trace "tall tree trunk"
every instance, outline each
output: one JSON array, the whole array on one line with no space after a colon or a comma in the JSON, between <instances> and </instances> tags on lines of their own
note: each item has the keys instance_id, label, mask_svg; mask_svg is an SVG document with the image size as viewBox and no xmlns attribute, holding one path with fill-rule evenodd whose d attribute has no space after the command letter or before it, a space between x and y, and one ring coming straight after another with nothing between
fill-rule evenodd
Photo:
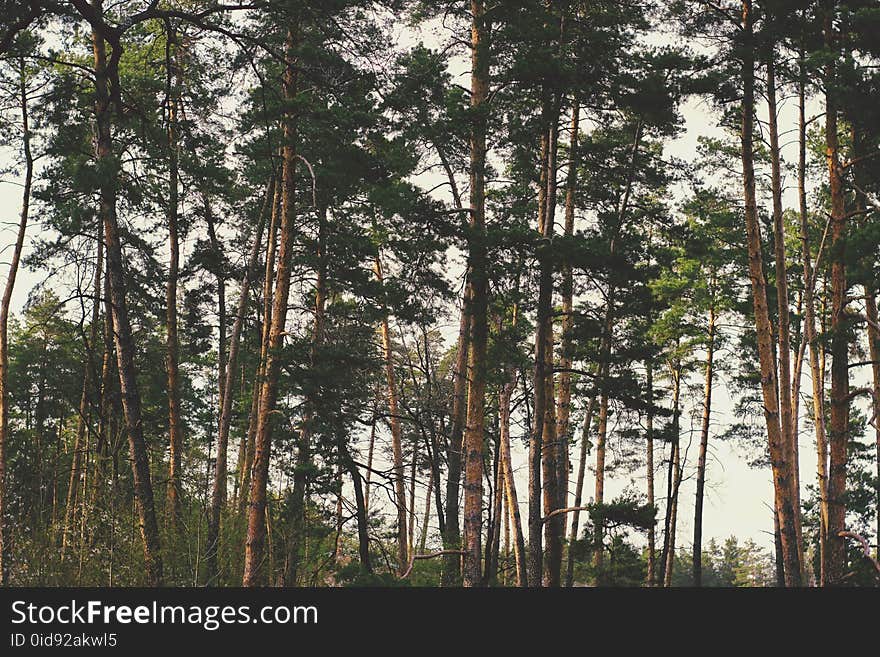
<instances>
[{"instance_id":1,"label":"tall tree trunk","mask_svg":"<svg viewBox=\"0 0 880 657\"><path fill-rule=\"evenodd\" d=\"M112 137L112 116L114 109L111 91L114 80L118 80L118 62L122 51L117 43L108 61L103 35L95 28L93 35L96 98L95 105L96 133L96 157L99 168L106 173L101 177L99 215L104 225L107 265L110 281L115 348L117 356L121 400L129 443L135 498L141 535L144 547L144 568L146 581L152 586L161 586L163 578L160 541L150 474L149 460L143 433L140 395L136 379L135 354L126 296L121 242L116 209L116 187L119 164L113 152ZM93 6L101 21L103 12L100 0L94 0Z\"/></svg>"},{"instance_id":2,"label":"tall tree trunk","mask_svg":"<svg viewBox=\"0 0 880 657\"><path fill-rule=\"evenodd\" d=\"M663 586L667 588L671 586L675 560L677 518L679 491L682 478L682 472L680 442L680 399L682 370L680 361L676 360L671 369L673 388L672 442L670 467L672 474L672 485L667 497L667 527L665 537L665 543L663 571L664 575Z\"/></svg>"},{"instance_id":3,"label":"tall tree trunk","mask_svg":"<svg viewBox=\"0 0 880 657\"><path fill-rule=\"evenodd\" d=\"M704 393L700 443L697 470L694 527L693 553L693 585L699 588L702 584L702 526L705 483L706 461L710 426L713 385L716 323L714 299L709 308L708 339L707 337Z\"/></svg>"},{"instance_id":4,"label":"tall tree trunk","mask_svg":"<svg viewBox=\"0 0 880 657\"><path fill-rule=\"evenodd\" d=\"M806 126L805 107L806 67L803 47L799 54L798 107L799 118L798 133L798 187L801 254L803 268L804 306L804 340L808 344L812 386L812 409L817 451L817 484L820 502L819 519L820 582L824 582L824 574L827 558L827 443L825 423L825 395L823 370L820 366L820 353L824 350L817 340L815 306L815 278L809 240L809 220L806 191Z\"/></svg>"},{"instance_id":5,"label":"tall tree trunk","mask_svg":"<svg viewBox=\"0 0 880 657\"><path fill-rule=\"evenodd\" d=\"M387 310L383 312L381 330L385 368L391 437L394 475L395 502L397 513L397 553L399 574L402 574L408 567L407 505L402 444L402 433L398 406L397 387ZM380 257L375 258L375 272L378 282L383 285L384 280Z\"/></svg>"},{"instance_id":6,"label":"tall tree trunk","mask_svg":"<svg viewBox=\"0 0 880 657\"><path fill-rule=\"evenodd\" d=\"M754 88L753 16L751 0L742 1L742 76L743 92L741 106L741 148L746 225L749 259L749 271L752 290L760 366L764 412L772 465L776 508L779 512L787 581L790 586L800 586L800 560L797 547L796 512L792 496L792 473L788 447L780 425L778 392L773 349L773 339L767 299L755 189L753 150Z\"/></svg>"},{"instance_id":7,"label":"tall tree trunk","mask_svg":"<svg viewBox=\"0 0 880 657\"><path fill-rule=\"evenodd\" d=\"M880 483L880 418L877 414L880 409L880 330L878 330L878 311L876 299L876 291L866 284L865 288L866 314L869 321L868 328L869 357L872 362L872 378L874 402L873 407L875 432L877 479ZM878 545L877 559L880 559L880 484L878 484L876 496L876 534Z\"/></svg>"},{"instance_id":8,"label":"tall tree trunk","mask_svg":"<svg viewBox=\"0 0 880 657\"><path fill-rule=\"evenodd\" d=\"M207 198L204 198L205 214L210 242L215 253L217 270L218 310L219 335L218 342L218 436L211 496L208 510L206 546L206 583L210 585L216 582L218 575L218 564L220 517L227 500L228 425L226 433L222 431L223 417L228 399L231 404L235 369L227 364L225 331L226 323L226 313L225 278L223 261L224 257L222 246L217 237L213 213Z\"/></svg>"},{"instance_id":9,"label":"tall tree trunk","mask_svg":"<svg viewBox=\"0 0 880 657\"><path fill-rule=\"evenodd\" d=\"M799 562L803 568L803 547L800 512L800 485L798 475L799 449L796 417L793 410L793 385L791 375L791 354L789 294L788 290L782 196L781 165L776 97L775 54L772 44L767 55L766 70L767 74L768 128L770 141L771 181L773 213L774 256L776 277L778 322L777 335L778 377L781 431L791 469L791 497L795 512L794 517Z\"/></svg>"},{"instance_id":10,"label":"tall tree trunk","mask_svg":"<svg viewBox=\"0 0 880 657\"><path fill-rule=\"evenodd\" d=\"M282 207L278 260L264 374L262 382L249 495L248 522L243 580L243 586L258 586L266 581L263 565L266 537L266 491L268 479L273 424L288 306L296 215L295 204L295 179L297 119L293 112L287 111L283 119L284 144L283 148ZM298 69L295 60L299 38L297 17L293 16L290 21L285 40L284 55L283 97L290 102L298 95Z\"/></svg>"},{"instance_id":11,"label":"tall tree trunk","mask_svg":"<svg viewBox=\"0 0 880 657\"><path fill-rule=\"evenodd\" d=\"M226 500L226 457L231 421L233 396L231 392L238 359L241 338L250 292L250 288L258 266L263 232L268 215L271 211L275 187L275 177L271 176L269 183L244 274L241 281L236 315L229 341L229 347L225 375L225 389L227 393L223 397L220 413L218 435L218 457L216 461L206 539L206 585L215 584L218 576L217 558L219 547L219 537L221 512ZM245 456L239 449L239 468ZM224 457L222 464L219 457L222 453ZM242 490L242 497L246 494Z\"/></svg>"},{"instance_id":12,"label":"tall tree trunk","mask_svg":"<svg viewBox=\"0 0 880 657\"><path fill-rule=\"evenodd\" d=\"M300 550L304 547L307 555L308 541L306 506L306 498L308 483L307 475L311 458L312 435L318 401L313 388L306 393L301 429L298 435L295 473L291 504L291 513L287 556L283 578L285 586L296 586L300 560ZM327 262L326 241L327 207L322 205L317 210L318 223L317 238L317 259L313 326L309 357L310 367L313 371L317 367L324 341L326 317L326 302L328 297L327 280Z\"/></svg>"},{"instance_id":13,"label":"tall tree trunk","mask_svg":"<svg viewBox=\"0 0 880 657\"><path fill-rule=\"evenodd\" d=\"M25 63L23 57L20 61L20 107L22 123L22 141L25 164L25 175L17 235L0 306L0 587L9 583L9 547L10 535L7 523L6 494L6 449L9 433L8 346L8 319L12 295L21 257L29 216L29 209L34 163L30 145L31 133L30 131Z\"/></svg>"},{"instance_id":14,"label":"tall tree trunk","mask_svg":"<svg viewBox=\"0 0 880 657\"><path fill-rule=\"evenodd\" d=\"M543 259L539 292L539 320L537 338L544 342L543 352L535 351L545 360L542 373L544 418L542 423L541 454L543 513L546 517L560 507L559 478L560 445L558 441L555 393L553 334L553 289L554 267L553 258L549 252L553 237L557 191L556 174L557 166L559 101L554 97L551 108L551 121L548 131L545 208L539 229L544 240L543 249L548 251ZM544 586L556 587L560 586L564 514L557 514L543 523L546 553L543 559L543 573L542 582ZM546 299L546 308L540 303ZM536 390L540 379L536 379Z\"/></svg>"},{"instance_id":15,"label":"tall tree trunk","mask_svg":"<svg viewBox=\"0 0 880 657\"><path fill-rule=\"evenodd\" d=\"M826 109L825 118L826 156L829 180L831 215L831 251L833 259L831 265L831 407L829 433L830 456L828 490L828 551L825 585L839 585L845 576L846 561L845 539L838 534L846 528L845 516L846 512L845 502L847 451L849 435L849 397L847 321L846 313L847 289L844 249L846 230L845 202L839 151L835 63L829 62L825 68ZM832 0L825 3L824 34L826 48L831 51L837 47L833 18L836 3Z\"/></svg>"},{"instance_id":16,"label":"tall tree trunk","mask_svg":"<svg viewBox=\"0 0 880 657\"><path fill-rule=\"evenodd\" d=\"M471 307L471 344L468 361L469 380L466 421L463 442L465 479L464 488L464 532L465 546L462 573L464 587L479 586L481 579L481 555L484 406L487 368L486 357L488 334L488 274L487 237L485 223L485 185L487 108L489 89L488 27L484 0L471 0L472 24L471 28L472 64L471 87L471 107L473 111L470 139L470 233L468 273L472 292Z\"/></svg>"},{"instance_id":17,"label":"tall tree trunk","mask_svg":"<svg viewBox=\"0 0 880 657\"><path fill-rule=\"evenodd\" d=\"M571 370L573 359L573 335L574 325L573 302L573 273L571 263L567 260L562 263L562 324L559 387L557 407L557 435L559 447L559 457L557 461L559 502L557 508L566 508L569 489L569 463L571 387ZM577 178L579 115L580 111L579 104L575 100L571 110L569 153L564 214L564 234L566 238L572 238L574 231L575 194L577 186ZM562 535L565 536L568 514L562 514Z\"/></svg>"},{"instance_id":18,"label":"tall tree trunk","mask_svg":"<svg viewBox=\"0 0 880 657\"><path fill-rule=\"evenodd\" d=\"M282 210L283 186L283 163L276 182L267 241L262 296L262 315L260 339L260 356L255 373L248 427L243 443L243 449L240 449L239 468L240 486L239 513L244 515L248 502L258 420L261 390L265 375L265 366L267 359L270 331L272 319L272 295L276 256L277 236Z\"/></svg>"},{"instance_id":19,"label":"tall tree trunk","mask_svg":"<svg viewBox=\"0 0 880 657\"><path fill-rule=\"evenodd\" d=\"M429 474L428 486L426 492L425 509L417 550L417 554L423 554L426 548L426 544L431 513L431 496L435 489L435 474L433 468Z\"/></svg>"},{"instance_id":20,"label":"tall tree trunk","mask_svg":"<svg viewBox=\"0 0 880 657\"><path fill-rule=\"evenodd\" d=\"M167 488L166 523L176 531L180 531L182 516L181 483L182 435L179 381L179 351L177 305L177 293L180 255L178 222L179 200L178 184L179 172L178 131L177 120L179 97L179 76L173 71L173 57L171 50L175 35L169 30L167 37L166 54L168 115L167 120L168 176L168 204L167 215L169 246L169 267L166 288L166 358L169 440L169 468Z\"/></svg>"}]
</instances>

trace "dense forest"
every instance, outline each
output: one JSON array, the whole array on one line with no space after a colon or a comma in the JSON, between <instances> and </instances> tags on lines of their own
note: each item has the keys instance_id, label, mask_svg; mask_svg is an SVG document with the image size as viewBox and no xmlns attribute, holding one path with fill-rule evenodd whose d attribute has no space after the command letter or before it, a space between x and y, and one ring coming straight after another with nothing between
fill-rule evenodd
<instances>
[{"instance_id":1,"label":"dense forest","mask_svg":"<svg viewBox=\"0 0 880 657\"><path fill-rule=\"evenodd\" d=\"M880 318L880 3L876 0L436 0L0 0L0 172L4 290L0 312L0 583L13 586L877 586L880 582ZM712 456L720 444L735 445L751 467L765 473L768 505L750 510L769 524L768 540L705 534L704 516L727 512L707 502L726 465ZM697 136L685 150L672 148L685 133Z\"/></svg>"}]
</instances>

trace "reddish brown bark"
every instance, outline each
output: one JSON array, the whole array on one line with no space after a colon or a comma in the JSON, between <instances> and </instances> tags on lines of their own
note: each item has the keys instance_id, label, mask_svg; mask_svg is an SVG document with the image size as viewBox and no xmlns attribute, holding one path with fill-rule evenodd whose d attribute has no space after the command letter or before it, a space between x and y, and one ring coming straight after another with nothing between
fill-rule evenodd
<instances>
[{"instance_id":1,"label":"reddish brown bark","mask_svg":"<svg viewBox=\"0 0 880 657\"><path fill-rule=\"evenodd\" d=\"M245 551L244 586L257 586L265 583L264 560L266 537L266 499L274 415L289 297L296 216L295 201L295 185L297 117L289 110L284 116L283 123L284 144L283 148L282 209L277 268L264 376L261 390L249 495L248 524ZM284 51L285 65L282 85L284 98L291 102L298 94L298 68L295 60L299 37L297 21L292 18L286 34Z\"/></svg>"},{"instance_id":2,"label":"reddish brown bark","mask_svg":"<svg viewBox=\"0 0 880 657\"><path fill-rule=\"evenodd\" d=\"M486 355L488 336L488 266L485 219L485 187L487 108L489 89L488 29L484 0L471 0L472 25L471 30L472 64L471 87L471 106L473 113L470 141L470 210L469 279L472 292L471 307L471 345L468 361L469 382L466 420L463 444L465 466L464 523L465 551L462 571L464 587L480 586L481 578L481 550L484 407L486 383Z\"/></svg>"},{"instance_id":3,"label":"reddish brown bark","mask_svg":"<svg viewBox=\"0 0 880 657\"><path fill-rule=\"evenodd\" d=\"M798 511L794 506L792 498L792 474L788 446L780 425L775 360L773 352L773 339L767 300L766 282L764 274L756 196L753 151L754 91L754 55L752 2L744 0L742 4L742 28L743 44L742 53L741 151L750 279L752 288L761 377L762 394L773 475L776 509L779 514L787 583L792 586L800 585L800 560L797 547L797 536L795 515Z\"/></svg>"}]
</instances>

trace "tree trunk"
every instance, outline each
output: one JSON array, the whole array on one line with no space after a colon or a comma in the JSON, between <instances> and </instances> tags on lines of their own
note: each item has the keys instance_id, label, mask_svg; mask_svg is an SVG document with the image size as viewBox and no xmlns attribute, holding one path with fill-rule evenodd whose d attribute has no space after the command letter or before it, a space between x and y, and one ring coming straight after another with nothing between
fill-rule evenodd
<instances>
[{"instance_id":1,"label":"tree trunk","mask_svg":"<svg viewBox=\"0 0 880 657\"><path fill-rule=\"evenodd\" d=\"M261 391L249 496L248 520L243 586L258 586L267 580L262 572L266 538L266 491L268 478L274 414L288 306L296 215L295 204L295 180L297 117L288 110L283 119L284 144L283 148L282 211L278 260L264 374ZM298 43L298 23L292 16L285 40L285 67L283 81L283 97L291 102L298 93L298 71L295 60Z\"/></svg>"},{"instance_id":2,"label":"tree trunk","mask_svg":"<svg viewBox=\"0 0 880 657\"><path fill-rule=\"evenodd\" d=\"M799 138L798 143L799 152L798 161L798 188L801 252L803 271L804 303L804 340L809 346L809 356L812 385L812 408L817 450L817 485L820 503L819 524L820 573L819 582L825 582L824 574L827 557L827 443L825 421L825 395L823 370L820 366L820 353L823 349L817 339L814 295L815 291L815 274L813 269L809 238L809 220L806 191L806 128L805 105L806 67L803 48L799 54L800 75L798 85Z\"/></svg>"},{"instance_id":3,"label":"tree trunk","mask_svg":"<svg viewBox=\"0 0 880 657\"><path fill-rule=\"evenodd\" d=\"M239 469L240 485L239 512L244 515L248 502L258 420L261 390L265 375L265 364L267 359L269 340L269 334L272 318L272 295L278 230L282 208L283 184L283 163L282 170L276 181L269 230L267 237L266 256L262 294L262 316L260 340L260 356L255 373L248 427L242 450L240 449Z\"/></svg>"},{"instance_id":4,"label":"tree trunk","mask_svg":"<svg viewBox=\"0 0 880 657\"><path fill-rule=\"evenodd\" d=\"M206 540L206 585L215 584L218 575L217 560L221 512L226 499L226 463L225 454L227 450L231 420L233 396L231 392L238 359L240 343L250 292L250 287L257 269L263 232L267 217L271 211L275 187L275 177L271 176L263 207L260 214L245 272L240 283L240 290L235 319L229 341L229 348L225 376L225 389L229 393L224 395L220 414L218 434L218 458L215 464L215 470ZM239 449L239 468L246 456ZM220 453L224 454L222 468L219 457ZM245 495L244 489L240 495Z\"/></svg>"},{"instance_id":5,"label":"tree trunk","mask_svg":"<svg viewBox=\"0 0 880 657\"><path fill-rule=\"evenodd\" d=\"M667 499L667 524L665 536L665 542L663 570L663 586L669 588L671 584L675 560L677 518L679 491L682 478L680 443L680 417L681 363L677 360L670 369L673 382L673 393L672 440L670 463L671 479L671 488L668 492Z\"/></svg>"},{"instance_id":6,"label":"tree trunk","mask_svg":"<svg viewBox=\"0 0 880 657\"><path fill-rule=\"evenodd\" d=\"M569 463L571 387L571 371L573 356L573 339L572 335L574 328L573 301L573 273L571 263L565 260L562 264L562 324L559 387L557 407L557 435L559 446L559 457L557 461L559 502L557 508L567 508L569 486ZM564 222L564 234L566 238L572 238L574 230L575 195L577 184L577 158L580 105L575 100L571 112L571 117L568 170L566 181L566 188ZM568 515L562 513L562 535L565 536Z\"/></svg>"},{"instance_id":7,"label":"tree trunk","mask_svg":"<svg viewBox=\"0 0 880 657\"><path fill-rule=\"evenodd\" d=\"M837 104L835 85L835 63L829 62L825 68L826 109L825 116L826 157L829 177L831 226L831 251L833 259L831 265L831 407L829 433L830 461L829 465L828 498L828 557L824 585L840 585L845 574L846 562L846 540L838 534L846 529L845 514L846 471L849 423L849 398L847 320L846 314L847 288L844 247L846 231L845 201L839 154ZM829 51L837 47L833 23L834 1L827 4L824 25L825 46Z\"/></svg>"},{"instance_id":8,"label":"tree trunk","mask_svg":"<svg viewBox=\"0 0 880 657\"><path fill-rule=\"evenodd\" d=\"M713 387L716 319L714 301L710 305L709 313L708 338L706 350L707 354L705 369L704 395L700 443L697 470L693 549L693 585L699 588L702 584L702 526L705 483L706 462L711 414L711 407Z\"/></svg>"},{"instance_id":9,"label":"tree trunk","mask_svg":"<svg viewBox=\"0 0 880 657\"><path fill-rule=\"evenodd\" d=\"M383 314L381 326L381 330L387 389L393 460L395 497L395 502L397 514L397 554L399 574L404 573L408 566L407 506L402 444L402 432L398 407L397 388L387 310ZM376 256L374 272L381 286L384 281L380 257Z\"/></svg>"},{"instance_id":10,"label":"tree trunk","mask_svg":"<svg viewBox=\"0 0 880 657\"><path fill-rule=\"evenodd\" d=\"M178 224L179 196L178 192L179 164L177 117L179 97L179 75L174 74L170 49L174 39L173 33L167 34L166 65L168 72L167 98L168 108L167 146L168 150L168 206L167 213L169 248L169 268L166 289L166 359L169 437L169 470L167 487L166 524L180 532L182 517L181 464L183 445L180 406L179 375L179 351L177 305L177 291L179 272L179 235Z\"/></svg>"},{"instance_id":11,"label":"tree trunk","mask_svg":"<svg viewBox=\"0 0 880 657\"><path fill-rule=\"evenodd\" d=\"M487 239L485 223L485 187L487 108L489 88L488 28L484 0L471 0L472 23L471 34L472 57L471 94L471 107L473 111L470 140L470 208L471 212L468 273L472 292L471 307L471 346L468 361L469 382L466 419L463 444L465 466L464 525L465 551L462 571L464 587L480 586L481 578L481 553L484 408L487 363L486 358L488 334L488 272Z\"/></svg>"},{"instance_id":12,"label":"tree trunk","mask_svg":"<svg viewBox=\"0 0 880 657\"><path fill-rule=\"evenodd\" d=\"M96 98L95 107L96 131L96 157L99 167L106 174L101 178L99 215L104 225L107 265L110 281L115 349L117 355L121 402L129 441L135 499L144 551L144 568L146 581L152 586L160 586L163 580L160 542L155 510L148 455L143 435L141 400L136 378L135 351L127 305L121 242L116 210L116 187L119 164L113 152L112 141L112 114L114 110L110 87L117 78L117 68L121 50L117 43L108 61L103 36L95 29L93 35ZM93 5L100 18L102 14L101 0L94 0Z\"/></svg>"},{"instance_id":13,"label":"tree trunk","mask_svg":"<svg viewBox=\"0 0 880 657\"><path fill-rule=\"evenodd\" d=\"M285 586L296 586L300 560L300 548L305 546L307 555L308 537L306 511L306 494L308 483L308 468L311 458L311 451L313 428L318 401L313 390L306 393L301 427L297 442L296 467L294 473L294 484L292 494L287 557L283 579ZM317 211L318 223L317 256L313 327L309 358L310 368L314 370L317 366L320 358L320 349L324 343L327 291L327 264L326 241L327 208L322 205Z\"/></svg>"},{"instance_id":14,"label":"tree trunk","mask_svg":"<svg viewBox=\"0 0 880 657\"><path fill-rule=\"evenodd\" d=\"M768 126L770 142L771 177L774 235L774 254L776 277L778 322L777 335L778 377L781 433L788 453L787 458L791 465L791 497L795 512L794 517L799 563L803 566L803 545L800 512L800 485L798 475L798 449L797 420L793 410L793 385L791 375L790 313L786 263L785 234L783 219L781 169L776 92L774 47L770 45L766 67L767 74Z\"/></svg>"},{"instance_id":15,"label":"tree trunk","mask_svg":"<svg viewBox=\"0 0 880 657\"><path fill-rule=\"evenodd\" d=\"M576 481L574 504L576 510L572 512L572 521L569 536L569 551L567 559L566 577L565 586L570 588L573 584L574 555L571 549L573 544L577 539L579 528L580 508L582 504L582 499L587 458L589 454L589 430L597 398L594 394L589 400L582 425L580 450L578 470Z\"/></svg>"},{"instance_id":16,"label":"tree trunk","mask_svg":"<svg viewBox=\"0 0 880 657\"><path fill-rule=\"evenodd\" d=\"M0 307L0 587L9 583L9 549L10 533L6 520L7 516L6 501L6 449L9 432L8 347L8 321L11 299L21 257L29 216L29 208L34 165L30 144L30 135L28 103L24 58L20 59L20 106L23 135L23 150L25 162L25 176L22 197L22 204L15 244Z\"/></svg>"},{"instance_id":17,"label":"tree trunk","mask_svg":"<svg viewBox=\"0 0 880 657\"><path fill-rule=\"evenodd\" d=\"M741 108L741 148L746 225L749 259L749 266L757 335L764 412L772 463L776 507L780 515L780 524L786 567L786 581L791 586L798 586L800 582L800 560L797 548L796 512L792 498L792 474L787 445L780 424L777 382L773 350L773 339L767 299L756 197L753 152L754 88L753 20L751 0L743 0L742 5L742 26L743 40L742 72L743 94Z\"/></svg>"},{"instance_id":18,"label":"tree trunk","mask_svg":"<svg viewBox=\"0 0 880 657\"><path fill-rule=\"evenodd\" d=\"M501 463L503 474L508 508L507 512L513 526L514 540L514 551L516 570L516 582L518 587L528 587L528 577L526 565L525 543L516 489L511 462L510 437L510 411L511 397L516 384L514 373L503 386L499 396L499 433L500 437Z\"/></svg>"},{"instance_id":19,"label":"tree trunk","mask_svg":"<svg viewBox=\"0 0 880 657\"><path fill-rule=\"evenodd\" d=\"M880 330L878 330L878 311L875 290L865 285L866 315L869 321L868 328L869 357L872 362L872 380L874 401L873 406L875 434L877 479L880 483L880 418L878 414L880 410ZM876 511L877 515L876 522L878 549L877 559L880 559L880 485L877 486Z\"/></svg>"}]
</instances>

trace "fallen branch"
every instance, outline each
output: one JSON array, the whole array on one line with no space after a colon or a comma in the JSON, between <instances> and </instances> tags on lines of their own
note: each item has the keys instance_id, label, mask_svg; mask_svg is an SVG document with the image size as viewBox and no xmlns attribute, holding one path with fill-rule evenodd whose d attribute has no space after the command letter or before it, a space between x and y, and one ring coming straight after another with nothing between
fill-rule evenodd
<instances>
[{"instance_id":1,"label":"fallen branch","mask_svg":"<svg viewBox=\"0 0 880 657\"><path fill-rule=\"evenodd\" d=\"M856 533L848 531L839 531L838 536L842 538L852 538L858 541L861 545L863 549L863 555L867 560L871 562L877 574L878 580L880 580L880 563L871 556L869 543L864 537Z\"/></svg>"},{"instance_id":2,"label":"fallen branch","mask_svg":"<svg viewBox=\"0 0 880 657\"><path fill-rule=\"evenodd\" d=\"M409 576L416 560L425 560L435 558L441 556L453 554L464 555L467 553L463 550L449 549L427 554L420 554L414 555L410 561L408 566L404 573L400 575L400 579L404 579Z\"/></svg>"}]
</instances>

